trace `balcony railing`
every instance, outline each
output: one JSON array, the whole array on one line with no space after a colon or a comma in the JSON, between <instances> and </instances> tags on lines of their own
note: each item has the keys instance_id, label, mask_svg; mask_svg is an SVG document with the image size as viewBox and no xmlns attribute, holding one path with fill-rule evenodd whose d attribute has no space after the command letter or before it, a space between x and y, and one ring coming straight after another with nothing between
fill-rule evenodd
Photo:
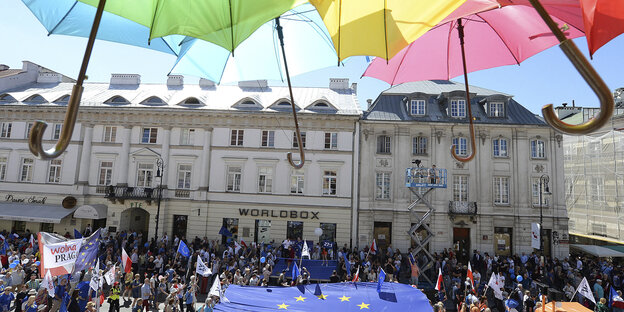
<instances>
[{"instance_id":1,"label":"balcony railing","mask_svg":"<svg viewBox=\"0 0 624 312\"><path fill-rule=\"evenodd\" d=\"M476 202L454 201L450 201L449 204L449 214L452 215L476 215L477 213L477 204Z\"/></svg>"},{"instance_id":2,"label":"balcony railing","mask_svg":"<svg viewBox=\"0 0 624 312\"><path fill-rule=\"evenodd\" d=\"M146 200L150 205L152 200L158 200L158 188L144 187L113 186L106 186L105 197L113 202L119 200L122 204L125 199Z\"/></svg>"},{"instance_id":3,"label":"balcony railing","mask_svg":"<svg viewBox=\"0 0 624 312\"><path fill-rule=\"evenodd\" d=\"M176 189L174 195L175 197L180 198L190 198L190 190L186 189Z\"/></svg>"}]
</instances>

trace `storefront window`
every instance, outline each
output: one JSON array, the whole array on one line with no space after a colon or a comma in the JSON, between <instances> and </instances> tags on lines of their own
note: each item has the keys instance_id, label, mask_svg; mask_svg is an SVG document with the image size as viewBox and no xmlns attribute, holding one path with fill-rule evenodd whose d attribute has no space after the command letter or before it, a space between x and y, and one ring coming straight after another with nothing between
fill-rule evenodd
<instances>
[{"instance_id":1,"label":"storefront window","mask_svg":"<svg viewBox=\"0 0 624 312\"><path fill-rule=\"evenodd\" d=\"M52 223L40 223L40 231L42 232L46 232L50 233L54 232L54 224Z\"/></svg>"},{"instance_id":2,"label":"storefront window","mask_svg":"<svg viewBox=\"0 0 624 312\"><path fill-rule=\"evenodd\" d=\"M336 242L336 223L320 223L320 227L323 231L323 233L320 237L320 242L327 241Z\"/></svg>"},{"instance_id":3,"label":"storefront window","mask_svg":"<svg viewBox=\"0 0 624 312\"><path fill-rule=\"evenodd\" d=\"M494 240L494 245L495 255L500 256L511 256L513 228L495 227Z\"/></svg>"},{"instance_id":4,"label":"storefront window","mask_svg":"<svg viewBox=\"0 0 624 312\"><path fill-rule=\"evenodd\" d=\"M288 221L287 224L287 238L291 239L292 240L296 240L303 237L303 222L297 221Z\"/></svg>"},{"instance_id":5,"label":"storefront window","mask_svg":"<svg viewBox=\"0 0 624 312\"><path fill-rule=\"evenodd\" d=\"M237 240L238 236L238 227L239 219L237 218L223 218L223 221L222 226L224 227L232 234L231 239L236 240ZM226 243L228 239L229 238L223 235L222 236L222 243Z\"/></svg>"},{"instance_id":6,"label":"storefront window","mask_svg":"<svg viewBox=\"0 0 624 312\"><path fill-rule=\"evenodd\" d=\"M22 221L13 221L13 225L12 232L15 232L20 233L25 232L26 226L26 222Z\"/></svg>"}]
</instances>

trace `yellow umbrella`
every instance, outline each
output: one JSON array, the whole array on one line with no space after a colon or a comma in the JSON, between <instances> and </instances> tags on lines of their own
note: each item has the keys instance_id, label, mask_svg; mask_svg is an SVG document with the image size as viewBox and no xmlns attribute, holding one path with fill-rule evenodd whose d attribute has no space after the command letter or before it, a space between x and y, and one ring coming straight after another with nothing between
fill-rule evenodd
<instances>
[{"instance_id":1,"label":"yellow umbrella","mask_svg":"<svg viewBox=\"0 0 624 312\"><path fill-rule=\"evenodd\" d=\"M388 60L401 50L441 21L467 0L310 0L321 16L331 36L340 61L352 55L364 55L377 56Z\"/></svg>"}]
</instances>

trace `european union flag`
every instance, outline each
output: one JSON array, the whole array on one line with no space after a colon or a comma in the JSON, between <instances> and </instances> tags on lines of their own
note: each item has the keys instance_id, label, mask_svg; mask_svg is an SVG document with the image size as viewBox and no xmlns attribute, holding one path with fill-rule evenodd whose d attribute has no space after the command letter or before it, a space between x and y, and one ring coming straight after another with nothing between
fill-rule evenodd
<instances>
[{"instance_id":1,"label":"european union flag","mask_svg":"<svg viewBox=\"0 0 624 312\"><path fill-rule=\"evenodd\" d=\"M377 292L380 293L381 293L381 289L386 277L386 273L382 270L384 269L380 269L380 272L378 277L377 288Z\"/></svg>"},{"instance_id":2,"label":"european union flag","mask_svg":"<svg viewBox=\"0 0 624 312\"><path fill-rule=\"evenodd\" d=\"M74 238L79 239L79 238L83 238L82 234L76 229L74 229Z\"/></svg>"},{"instance_id":3,"label":"european union flag","mask_svg":"<svg viewBox=\"0 0 624 312\"><path fill-rule=\"evenodd\" d=\"M180 241L179 246L177 250L177 254L178 253L185 257L189 257L191 254L191 252L187 245L181 240Z\"/></svg>"},{"instance_id":4,"label":"european union flag","mask_svg":"<svg viewBox=\"0 0 624 312\"><path fill-rule=\"evenodd\" d=\"M221 230L220 228L219 234L227 237L232 237L232 233L224 226L222 226Z\"/></svg>"},{"instance_id":5,"label":"european union flag","mask_svg":"<svg viewBox=\"0 0 624 312\"><path fill-rule=\"evenodd\" d=\"M343 253L343 255L347 272L347 275L350 276L351 274L351 265L349 261L346 253Z\"/></svg>"},{"instance_id":6,"label":"european union flag","mask_svg":"<svg viewBox=\"0 0 624 312\"><path fill-rule=\"evenodd\" d=\"M299 287L262 287L231 285L226 290L224 295L230 302L221 302L215 306L215 311L297 311L416 311L431 312L432 308L427 297L419 290L408 285L402 284L392 284L390 293L383 292L379 295L376 291L376 283L338 283L314 285L299 285ZM385 298L384 294L389 294L390 300ZM317 293L314 288L321 288ZM389 287L383 291L389 291Z\"/></svg>"},{"instance_id":7,"label":"european union flag","mask_svg":"<svg viewBox=\"0 0 624 312\"><path fill-rule=\"evenodd\" d=\"M297 262L293 262L292 279L294 281L296 281L300 274L299 268L298 267L296 263Z\"/></svg>"},{"instance_id":8,"label":"european union flag","mask_svg":"<svg viewBox=\"0 0 624 312\"><path fill-rule=\"evenodd\" d=\"M99 229L86 239L83 243L81 247L75 262L74 272L83 270L87 270L95 265L99 249L100 237L100 231Z\"/></svg>"}]
</instances>

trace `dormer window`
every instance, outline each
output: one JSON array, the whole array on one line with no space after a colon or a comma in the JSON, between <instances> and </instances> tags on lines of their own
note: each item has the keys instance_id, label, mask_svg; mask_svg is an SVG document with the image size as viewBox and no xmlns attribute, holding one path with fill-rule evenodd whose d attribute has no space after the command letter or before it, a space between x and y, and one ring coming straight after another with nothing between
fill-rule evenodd
<instances>
[{"instance_id":1,"label":"dormer window","mask_svg":"<svg viewBox=\"0 0 624 312\"><path fill-rule=\"evenodd\" d=\"M142 102L141 103L141 104L148 105L166 105L166 104L161 98L156 96L152 96Z\"/></svg>"},{"instance_id":2,"label":"dormer window","mask_svg":"<svg viewBox=\"0 0 624 312\"><path fill-rule=\"evenodd\" d=\"M190 97L186 99L178 104L179 105L202 105L202 103L195 97Z\"/></svg>"},{"instance_id":3,"label":"dormer window","mask_svg":"<svg viewBox=\"0 0 624 312\"><path fill-rule=\"evenodd\" d=\"M505 106L503 102L489 102L487 106L488 112L488 116L491 117L498 118L505 117Z\"/></svg>"},{"instance_id":4,"label":"dormer window","mask_svg":"<svg viewBox=\"0 0 624 312\"><path fill-rule=\"evenodd\" d=\"M55 100L54 103L61 104L67 104L69 102L70 96L71 95L65 95Z\"/></svg>"},{"instance_id":5,"label":"dormer window","mask_svg":"<svg viewBox=\"0 0 624 312\"><path fill-rule=\"evenodd\" d=\"M425 115L425 110L426 112L425 105L425 100L411 100L409 104L409 111L411 115L421 116Z\"/></svg>"},{"instance_id":6,"label":"dormer window","mask_svg":"<svg viewBox=\"0 0 624 312\"><path fill-rule=\"evenodd\" d=\"M278 102L277 106L282 107L291 107L291 103L284 101L283 101L279 103Z\"/></svg>"},{"instance_id":7,"label":"dormer window","mask_svg":"<svg viewBox=\"0 0 624 312\"><path fill-rule=\"evenodd\" d=\"M36 94L32 96L23 101L23 102L34 103L44 103L48 102L40 95Z\"/></svg>"},{"instance_id":8,"label":"dormer window","mask_svg":"<svg viewBox=\"0 0 624 312\"><path fill-rule=\"evenodd\" d=\"M129 101L123 97L121 96L114 96L105 102L105 103L110 104L129 104Z\"/></svg>"},{"instance_id":9,"label":"dormer window","mask_svg":"<svg viewBox=\"0 0 624 312\"><path fill-rule=\"evenodd\" d=\"M329 108L329 105L326 103L321 103L323 102L319 103L318 103L313 106L314 108L318 108L325 109Z\"/></svg>"},{"instance_id":10,"label":"dormer window","mask_svg":"<svg viewBox=\"0 0 624 312\"><path fill-rule=\"evenodd\" d=\"M8 94L2 94L4 95L0 95L0 103L6 103L17 102L15 98Z\"/></svg>"},{"instance_id":11,"label":"dormer window","mask_svg":"<svg viewBox=\"0 0 624 312\"><path fill-rule=\"evenodd\" d=\"M240 104L240 105L244 105L255 106L256 104L256 103L250 100L247 100L241 103Z\"/></svg>"},{"instance_id":12,"label":"dormer window","mask_svg":"<svg viewBox=\"0 0 624 312\"><path fill-rule=\"evenodd\" d=\"M462 99L454 99L450 101L450 108L449 106L450 113L450 117L457 118L465 118L466 116L466 101Z\"/></svg>"}]
</instances>

